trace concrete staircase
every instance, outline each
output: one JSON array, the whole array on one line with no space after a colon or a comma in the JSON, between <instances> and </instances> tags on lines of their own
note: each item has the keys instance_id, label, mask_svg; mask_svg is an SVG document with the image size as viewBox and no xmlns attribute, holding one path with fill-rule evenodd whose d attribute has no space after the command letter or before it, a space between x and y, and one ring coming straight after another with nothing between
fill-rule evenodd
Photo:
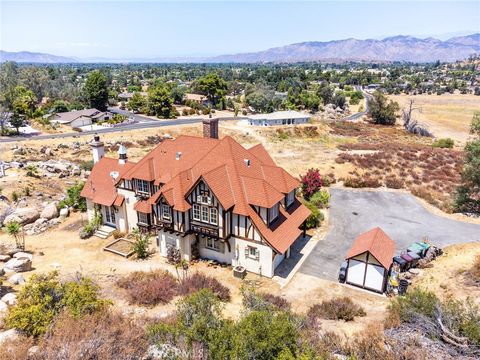
<instances>
[{"instance_id":1,"label":"concrete staircase","mask_svg":"<svg viewBox=\"0 0 480 360\"><path fill-rule=\"evenodd\" d=\"M94 232L94 236L96 236L102 239L105 239L109 237L112 233L112 232L116 230L115 228L107 225L102 225Z\"/></svg>"}]
</instances>

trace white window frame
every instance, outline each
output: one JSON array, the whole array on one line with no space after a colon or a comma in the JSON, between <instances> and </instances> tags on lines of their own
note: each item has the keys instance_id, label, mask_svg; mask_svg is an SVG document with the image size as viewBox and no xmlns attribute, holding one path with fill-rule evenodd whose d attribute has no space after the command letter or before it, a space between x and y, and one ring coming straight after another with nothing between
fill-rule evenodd
<instances>
[{"instance_id":1,"label":"white window frame","mask_svg":"<svg viewBox=\"0 0 480 360\"><path fill-rule=\"evenodd\" d=\"M140 212L138 212L138 222L142 224L148 225L148 214Z\"/></svg>"},{"instance_id":2,"label":"white window frame","mask_svg":"<svg viewBox=\"0 0 480 360\"><path fill-rule=\"evenodd\" d=\"M144 180L137 179L137 190L139 193L148 194L149 194L149 186L148 182Z\"/></svg>"},{"instance_id":3,"label":"white window frame","mask_svg":"<svg viewBox=\"0 0 480 360\"><path fill-rule=\"evenodd\" d=\"M253 246L248 245L246 248L245 254L246 258L248 258L254 260L259 261L260 257L260 253L258 248Z\"/></svg>"},{"instance_id":4,"label":"white window frame","mask_svg":"<svg viewBox=\"0 0 480 360\"><path fill-rule=\"evenodd\" d=\"M275 219L277 219L279 214L279 210L278 203L268 209L269 215L269 220L271 224Z\"/></svg>"},{"instance_id":5,"label":"white window frame","mask_svg":"<svg viewBox=\"0 0 480 360\"><path fill-rule=\"evenodd\" d=\"M215 241L215 239L211 238L206 238L205 245L206 248L212 250L216 251L220 251L220 246L219 242Z\"/></svg>"},{"instance_id":6,"label":"white window frame","mask_svg":"<svg viewBox=\"0 0 480 360\"><path fill-rule=\"evenodd\" d=\"M206 206L201 206L201 221L207 223L209 222L209 208ZM206 217L203 216L206 215Z\"/></svg>"},{"instance_id":7,"label":"white window frame","mask_svg":"<svg viewBox=\"0 0 480 360\"><path fill-rule=\"evenodd\" d=\"M162 204L162 218L166 220L172 220L172 218L171 209L169 205Z\"/></svg>"},{"instance_id":8,"label":"white window frame","mask_svg":"<svg viewBox=\"0 0 480 360\"><path fill-rule=\"evenodd\" d=\"M295 191L293 190L287 194L287 202L286 200L287 207L291 205L294 201L295 197Z\"/></svg>"},{"instance_id":9,"label":"white window frame","mask_svg":"<svg viewBox=\"0 0 480 360\"><path fill-rule=\"evenodd\" d=\"M211 207L209 211L210 213L210 224L217 225L218 225L218 212L216 208Z\"/></svg>"},{"instance_id":10,"label":"white window frame","mask_svg":"<svg viewBox=\"0 0 480 360\"><path fill-rule=\"evenodd\" d=\"M195 220L200 221L201 219L201 209L200 205L196 204L193 204L192 213L194 221Z\"/></svg>"}]
</instances>

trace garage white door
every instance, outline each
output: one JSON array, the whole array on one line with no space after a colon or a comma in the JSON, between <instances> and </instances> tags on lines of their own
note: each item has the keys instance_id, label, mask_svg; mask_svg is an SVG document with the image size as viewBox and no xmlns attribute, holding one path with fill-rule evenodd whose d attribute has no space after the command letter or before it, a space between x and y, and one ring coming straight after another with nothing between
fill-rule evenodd
<instances>
[{"instance_id":1,"label":"garage white door","mask_svg":"<svg viewBox=\"0 0 480 360\"><path fill-rule=\"evenodd\" d=\"M385 270L383 267L371 264L367 264L367 271L365 281L365 287L379 291L383 291L384 272Z\"/></svg>"},{"instance_id":2,"label":"garage white door","mask_svg":"<svg viewBox=\"0 0 480 360\"><path fill-rule=\"evenodd\" d=\"M364 277L365 271L365 263L351 259L350 261L349 259L349 265L348 269L346 282L354 284L361 286L363 286Z\"/></svg>"}]
</instances>

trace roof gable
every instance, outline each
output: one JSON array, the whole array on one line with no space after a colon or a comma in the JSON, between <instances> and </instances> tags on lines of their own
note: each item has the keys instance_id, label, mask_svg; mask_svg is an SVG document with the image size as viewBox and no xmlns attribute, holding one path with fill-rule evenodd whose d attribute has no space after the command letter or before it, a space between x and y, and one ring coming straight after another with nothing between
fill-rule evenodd
<instances>
[{"instance_id":1,"label":"roof gable","mask_svg":"<svg viewBox=\"0 0 480 360\"><path fill-rule=\"evenodd\" d=\"M365 252L370 252L377 260L383 266L387 269L389 269L392 262L395 249L395 243L383 230L378 227L359 235L355 240L345 259L349 259Z\"/></svg>"}]
</instances>

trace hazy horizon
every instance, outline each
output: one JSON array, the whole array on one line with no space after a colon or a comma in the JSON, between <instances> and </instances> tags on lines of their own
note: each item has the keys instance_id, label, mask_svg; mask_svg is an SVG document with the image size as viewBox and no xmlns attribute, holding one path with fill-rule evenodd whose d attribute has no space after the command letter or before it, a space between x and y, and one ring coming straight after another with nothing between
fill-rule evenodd
<instances>
[{"instance_id":1,"label":"hazy horizon","mask_svg":"<svg viewBox=\"0 0 480 360\"><path fill-rule=\"evenodd\" d=\"M450 37L480 32L480 3L473 1L454 2L436 1L413 2L397 1L375 2L289 2L189 1L166 2L160 1L135 2L123 1L88 2L1 1L0 50L13 52L24 51L45 53L82 59L95 58L121 59L202 57L258 51L299 42L340 40L348 38L365 39L378 39L399 35L409 35L421 38L432 37L444 40Z\"/></svg>"}]
</instances>

